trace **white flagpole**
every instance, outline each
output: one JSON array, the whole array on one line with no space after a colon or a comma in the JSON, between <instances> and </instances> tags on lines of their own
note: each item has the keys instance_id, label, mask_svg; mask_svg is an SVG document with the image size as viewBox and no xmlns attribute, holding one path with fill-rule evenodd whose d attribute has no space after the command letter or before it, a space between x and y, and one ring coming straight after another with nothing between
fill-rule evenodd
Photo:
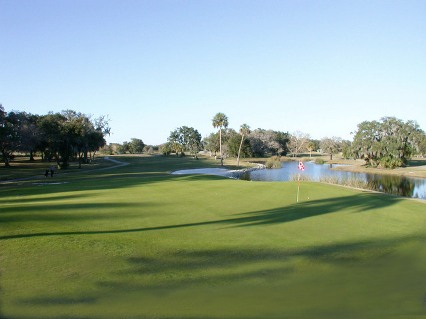
<instances>
[{"instance_id":1,"label":"white flagpole","mask_svg":"<svg viewBox=\"0 0 426 319\"><path fill-rule=\"evenodd\" d=\"M299 171L298 176L298 181L297 198L297 203L299 202L299 198L300 184L300 171L304 171L304 166L302 161L300 161L298 167Z\"/></svg>"},{"instance_id":2,"label":"white flagpole","mask_svg":"<svg viewBox=\"0 0 426 319\"><path fill-rule=\"evenodd\" d=\"M298 181L297 196L297 204L299 201L299 197L300 183L300 173L298 173Z\"/></svg>"}]
</instances>

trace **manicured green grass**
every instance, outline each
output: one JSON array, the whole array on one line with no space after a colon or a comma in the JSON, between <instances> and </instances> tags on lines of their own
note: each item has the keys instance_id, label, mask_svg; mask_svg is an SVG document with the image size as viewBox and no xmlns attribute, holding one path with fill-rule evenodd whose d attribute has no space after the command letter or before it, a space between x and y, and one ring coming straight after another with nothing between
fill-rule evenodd
<instances>
[{"instance_id":1,"label":"manicured green grass","mask_svg":"<svg viewBox=\"0 0 426 319\"><path fill-rule=\"evenodd\" d=\"M17 157L10 163L10 167L5 167L3 163L0 164L0 182L5 182L18 179L23 180L36 177L44 178L45 171L51 167L58 165L53 161L50 162L46 161L42 161L41 158L38 158L34 161L30 161L28 157ZM93 163L88 165L84 164L82 165L85 171L93 170L114 166L115 164L111 162L100 160L95 160ZM77 162L72 162L70 166L66 171L62 171L56 170L54 175L64 173L68 174L75 173L81 171Z\"/></svg>"},{"instance_id":2,"label":"manicured green grass","mask_svg":"<svg viewBox=\"0 0 426 319\"><path fill-rule=\"evenodd\" d=\"M297 183L249 182L210 176L169 175L171 170L218 165L211 161L157 157L121 158L131 164L110 170L95 170L59 175L51 179L32 180L0 186L0 318L11 318L227 318L426 318L426 204L422 202L316 183L301 183L301 202L296 204Z\"/></svg>"}]
</instances>

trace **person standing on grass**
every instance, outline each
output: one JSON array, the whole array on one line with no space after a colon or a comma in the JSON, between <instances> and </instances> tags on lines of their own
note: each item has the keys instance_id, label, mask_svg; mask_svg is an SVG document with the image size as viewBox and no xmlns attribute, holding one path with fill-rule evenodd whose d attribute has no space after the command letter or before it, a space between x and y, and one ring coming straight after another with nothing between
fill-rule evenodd
<instances>
[{"instance_id":1,"label":"person standing on grass","mask_svg":"<svg viewBox=\"0 0 426 319\"><path fill-rule=\"evenodd\" d=\"M53 164L50 168L50 173L51 177L53 177L55 168Z\"/></svg>"}]
</instances>

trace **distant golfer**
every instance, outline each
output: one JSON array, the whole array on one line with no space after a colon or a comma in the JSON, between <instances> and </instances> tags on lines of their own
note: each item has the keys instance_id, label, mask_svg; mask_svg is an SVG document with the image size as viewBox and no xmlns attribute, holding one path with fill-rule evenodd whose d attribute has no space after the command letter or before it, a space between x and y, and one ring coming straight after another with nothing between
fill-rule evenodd
<instances>
[{"instance_id":1,"label":"distant golfer","mask_svg":"<svg viewBox=\"0 0 426 319\"><path fill-rule=\"evenodd\" d=\"M53 177L55 169L54 165L53 164L50 168L50 173L51 177Z\"/></svg>"}]
</instances>

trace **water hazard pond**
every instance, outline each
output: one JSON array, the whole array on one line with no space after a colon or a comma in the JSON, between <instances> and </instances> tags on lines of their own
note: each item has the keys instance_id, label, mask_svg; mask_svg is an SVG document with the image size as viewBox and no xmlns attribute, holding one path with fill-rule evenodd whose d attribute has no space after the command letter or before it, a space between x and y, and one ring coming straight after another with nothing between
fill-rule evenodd
<instances>
[{"instance_id":1,"label":"water hazard pond","mask_svg":"<svg viewBox=\"0 0 426 319\"><path fill-rule=\"evenodd\" d=\"M317 181L330 179L337 180L343 185L345 181L356 180L361 181L367 184L370 189L391 194L408 197L426 199L426 179L418 178L413 178L391 175L385 175L334 170L332 168L338 166L338 164L331 165L329 164L316 164L312 162L304 162L305 170L302 172L298 170L298 162L285 162L280 169L257 170L248 172L240 178L255 181L288 181L294 179L300 173L302 178L306 177L310 180Z\"/></svg>"},{"instance_id":2,"label":"water hazard pond","mask_svg":"<svg viewBox=\"0 0 426 319\"><path fill-rule=\"evenodd\" d=\"M298 162L283 162L281 169L261 169L248 171L242 174L238 174L234 171L228 171L224 169L204 169L187 170L174 172L174 174L209 174L233 177L238 176L239 179L254 181L287 181L297 179L297 175L300 173L302 179L306 179L314 181L326 181L332 179L335 183L337 180L339 184L348 184L347 181L359 181L368 185L369 189L391 194L407 197L423 199L426 200L426 179L420 178L400 177L402 176L350 172L331 169L339 164L316 164L312 162L304 162L305 168L303 172L298 170Z\"/></svg>"}]
</instances>

